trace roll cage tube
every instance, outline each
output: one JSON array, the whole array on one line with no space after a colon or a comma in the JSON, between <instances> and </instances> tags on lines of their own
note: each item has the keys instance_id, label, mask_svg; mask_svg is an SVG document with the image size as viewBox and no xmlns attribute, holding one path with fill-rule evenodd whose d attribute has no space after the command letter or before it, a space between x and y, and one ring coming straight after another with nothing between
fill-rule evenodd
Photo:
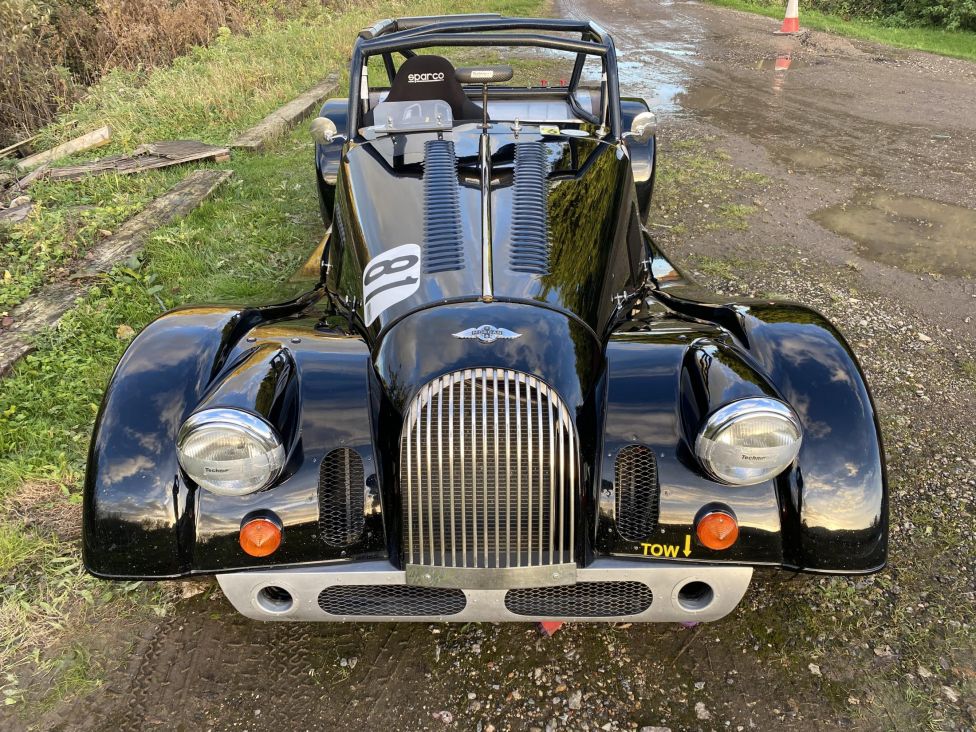
<instances>
[{"instance_id":1,"label":"roll cage tube","mask_svg":"<svg viewBox=\"0 0 976 732\"><path fill-rule=\"evenodd\" d=\"M462 16L442 16L384 20L361 32L354 45L350 67L350 93L346 131L348 139L355 137L364 110L363 103L368 104L368 73L365 68L369 58L378 55L382 57L387 75L392 79L395 72L391 54L398 53L407 57L414 55L413 49L443 46L514 46L547 48L577 53L577 57L566 93L569 103L576 113L593 122L593 114L579 108L575 98L587 55L602 58L603 77L601 81L602 95L611 138L619 140L622 133L617 65L614 45L608 34L598 24L568 19L526 19L477 14ZM552 31L582 34L579 40L539 33L512 33L499 31Z\"/></svg>"}]
</instances>

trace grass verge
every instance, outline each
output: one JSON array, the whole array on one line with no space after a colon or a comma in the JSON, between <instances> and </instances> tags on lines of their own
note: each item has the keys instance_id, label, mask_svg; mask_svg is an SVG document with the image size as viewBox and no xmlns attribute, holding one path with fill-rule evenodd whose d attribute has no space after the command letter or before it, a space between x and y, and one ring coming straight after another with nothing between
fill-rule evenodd
<instances>
[{"instance_id":1,"label":"grass verge","mask_svg":"<svg viewBox=\"0 0 976 732\"><path fill-rule=\"evenodd\" d=\"M861 19L849 19L804 8L801 13L801 27L823 31L847 37L872 41L888 45L976 61L976 33L961 31L946 31L933 28L917 27L905 27L886 25L881 22ZM752 0L705 0L709 3L774 18L783 18L785 3L769 3Z\"/></svg>"},{"instance_id":2,"label":"grass verge","mask_svg":"<svg viewBox=\"0 0 976 732\"><path fill-rule=\"evenodd\" d=\"M123 655L124 624L167 612L176 594L165 586L99 582L87 576L80 565L77 537L81 485L90 430L106 382L132 335L166 309L190 301L231 300L251 301L270 293L302 263L322 235L315 194L311 141L302 127L262 155L236 154L229 164L235 177L182 222L154 232L141 258L118 266L83 298L55 330L40 336L37 349L0 382L0 656L0 728L6 713L34 716L49 705L98 685ZM221 143L333 70L344 70L356 31L373 18L491 10L514 15L543 13L540 0L463 1L451 4L440 0L385 1L359 4L353 11L311 5L292 20L265 25L246 36L222 36L219 41L148 74L113 73L63 119L77 119L81 128L111 123L116 133L111 147L97 151L98 156L123 151L142 143L165 138L194 138ZM39 210L28 224L0 235L0 311L22 301L36 286L61 276L60 269L186 173L183 169L127 177L103 176L78 182L39 184L32 192ZM59 122L42 132L45 146L69 137L77 128Z\"/></svg>"}]
</instances>

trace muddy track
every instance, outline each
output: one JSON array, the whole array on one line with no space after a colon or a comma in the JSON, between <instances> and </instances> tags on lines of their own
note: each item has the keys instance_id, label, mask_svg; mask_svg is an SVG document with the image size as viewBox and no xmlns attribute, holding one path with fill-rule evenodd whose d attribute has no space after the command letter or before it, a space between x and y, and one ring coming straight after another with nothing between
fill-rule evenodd
<instances>
[{"instance_id":1,"label":"muddy track","mask_svg":"<svg viewBox=\"0 0 976 732\"><path fill-rule=\"evenodd\" d=\"M976 217L976 64L848 40L813 31L791 38L772 35L774 20L691 2L661 2L565 0L558 5L564 15L594 18L614 34L620 58L623 93L644 96L663 119L662 145L666 153L669 136L716 135L740 166L765 173L776 181L779 225L754 228L751 239L765 234L837 267L858 260L866 275L886 291L898 286L906 303L947 326L976 338L976 318L964 322L976 305L976 251L971 236ZM856 209L848 217L819 217L824 223L838 222L832 233L808 218L832 206ZM860 205L878 191L899 196L895 209ZM775 59L789 59L789 70L776 72Z\"/></svg>"},{"instance_id":2,"label":"muddy track","mask_svg":"<svg viewBox=\"0 0 976 732\"><path fill-rule=\"evenodd\" d=\"M835 584L777 576L761 578L737 613L708 627L575 625L542 640L529 625L478 626L257 624L237 616L215 589L180 604L172 617L118 632L139 638L121 669L99 691L52 711L33 726L58 730L243 730L264 728L397 730L506 729L616 730L663 724L675 730L704 729L972 729L973 649L958 600L973 602L973 552L933 543L944 527L968 536L976 447L966 434L976 399L956 368L976 336L976 283L962 274L974 260L970 221L976 198L976 65L812 34L794 38L774 37L775 21L688 2L566 0L555 7L562 14L594 18L613 33L620 53L624 92L648 98L662 118L661 155L671 154L681 140L707 140L706 150L729 152L732 165L767 177L761 190L742 188L741 201L756 208L745 231L694 229L682 236L658 221L661 242L694 269L706 260L736 259L733 277L702 271L705 284L731 292L781 292L824 309L839 322L862 356L885 422L892 476L895 532L892 566L883 576ZM777 73L774 59L789 55L790 70Z\"/></svg>"}]
</instances>

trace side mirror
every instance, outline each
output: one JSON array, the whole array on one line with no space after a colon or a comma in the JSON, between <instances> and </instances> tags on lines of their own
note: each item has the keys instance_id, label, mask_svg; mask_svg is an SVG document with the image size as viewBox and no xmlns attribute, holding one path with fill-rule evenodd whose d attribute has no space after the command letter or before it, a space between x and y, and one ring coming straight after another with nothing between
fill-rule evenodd
<instances>
[{"instance_id":1,"label":"side mirror","mask_svg":"<svg viewBox=\"0 0 976 732\"><path fill-rule=\"evenodd\" d=\"M326 117L317 117L310 123L310 132L313 139L317 144L329 144L335 141L345 141L345 137L339 134L335 123L330 119Z\"/></svg>"},{"instance_id":2,"label":"side mirror","mask_svg":"<svg viewBox=\"0 0 976 732\"><path fill-rule=\"evenodd\" d=\"M648 111L638 114L633 120L631 126L631 131L624 134L623 138L632 138L638 143L643 144L649 141L652 136L656 133L657 123L656 115L652 112Z\"/></svg>"}]
</instances>

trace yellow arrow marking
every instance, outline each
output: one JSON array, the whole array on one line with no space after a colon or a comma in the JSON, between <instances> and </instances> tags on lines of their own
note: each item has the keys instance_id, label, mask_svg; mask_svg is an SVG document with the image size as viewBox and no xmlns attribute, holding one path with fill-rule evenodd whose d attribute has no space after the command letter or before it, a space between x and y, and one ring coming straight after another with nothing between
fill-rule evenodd
<instances>
[{"instance_id":1,"label":"yellow arrow marking","mask_svg":"<svg viewBox=\"0 0 976 732\"><path fill-rule=\"evenodd\" d=\"M683 553L686 558L691 554L691 539L690 535L686 534L685 539L685 543Z\"/></svg>"}]
</instances>

